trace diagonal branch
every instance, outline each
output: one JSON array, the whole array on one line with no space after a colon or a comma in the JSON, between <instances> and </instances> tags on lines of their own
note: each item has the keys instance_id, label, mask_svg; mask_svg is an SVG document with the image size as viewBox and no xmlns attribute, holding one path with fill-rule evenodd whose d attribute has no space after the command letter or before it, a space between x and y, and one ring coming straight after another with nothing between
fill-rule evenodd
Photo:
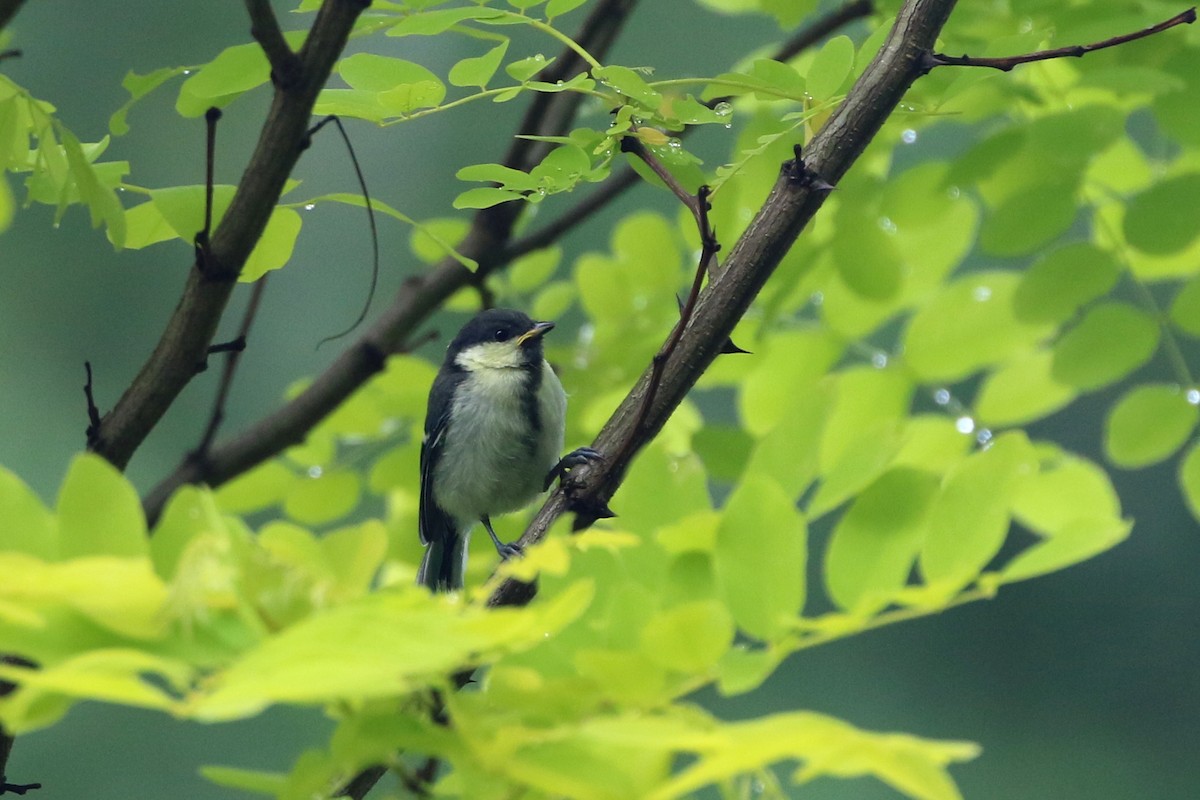
<instances>
[{"instance_id":1,"label":"diagonal branch","mask_svg":"<svg viewBox=\"0 0 1200 800\"><path fill-rule=\"evenodd\" d=\"M152 354L111 412L104 417L92 449L122 469L202 363L240 271L262 233L286 181L308 142L306 133L314 102L343 48L356 19L369 4L364 0L325 0L299 55L300 71L294 85L285 89L278 86L255 150L223 220L211 236L203 272L194 265L175 311Z\"/></svg>"},{"instance_id":2,"label":"diagonal branch","mask_svg":"<svg viewBox=\"0 0 1200 800\"><path fill-rule=\"evenodd\" d=\"M932 47L956 0L908 0L898 15L886 42L811 144L805 157L786 161L766 201L729 254L722 269L698 296L690 322L679 334L674 354L656 380L653 366L648 368L599 434L592 446L606 455L605 461L573 471L564 486L551 495L518 542L524 548L540 541L556 518L577 507L588 509L607 504L619 486L632 459L657 434L676 407L722 349L733 330L777 265L828 196L829 190L853 164L895 108L908 88L922 73L922 54ZM532 597L533 586L509 580L490 598L493 605L520 604ZM652 386L657 390L647 412L640 409Z\"/></svg>"},{"instance_id":3,"label":"diagonal branch","mask_svg":"<svg viewBox=\"0 0 1200 800\"><path fill-rule=\"evenodd\" d=\"M604 185L558 219L516 241L510 237L521 206L517 203L502 204L479 212L458 251L479 263L478 271L474 274L452 259L444 259L433 271L409 279L380 318L297 397L239 434L213 448L203 476L194 466L184 463L162 481L143 499L148 519L156 519L167 499L180 485L204 481L216 487L296 443L378 371L386 354L402 350L417 328L457 290L478 283L522 255L553 243L639 181L637 174L629 169L609 179ZM633 5L627 0L608 0L598 5L575 40L601 58L616 32L612 24L625 20ZM547 135L566 132L579 99L572 93L537 95L540 113L528 112L519 130ZM529 140L517 139L504 160L509 167L528 169L536 162L536 151L529 147ZM823 17L782 45L779 54L794 53L813 41L812 32L829 30ZM872 13L870 4L855 0L831 15L841 25ZM556 69L576 56L568 49L549 68ZM556 72L568 78L574 73ZM544 121L554 117L553 127Z\"/></svg>"},{"instance_id":4,"label":"diagonal branch","mask_svg":"<svg viewBox=\"0 0 1200 800\"><path fill-rule=\"evenodd\" d=\"M1180 25L1194 23L1197 18L1196 8L1193 7L1164 21L1132 33L1116 36L1092 44L1071 46L1046 50L1015 56L990 58L962 56L955 57L929 51L922 63L926 71L939 66L962 66L985 67L1007 72L1019 65L1038 61L1069 57L1081 57L1088 53L1116 46L1147 37Z\"/></svg>"}]
</instances>

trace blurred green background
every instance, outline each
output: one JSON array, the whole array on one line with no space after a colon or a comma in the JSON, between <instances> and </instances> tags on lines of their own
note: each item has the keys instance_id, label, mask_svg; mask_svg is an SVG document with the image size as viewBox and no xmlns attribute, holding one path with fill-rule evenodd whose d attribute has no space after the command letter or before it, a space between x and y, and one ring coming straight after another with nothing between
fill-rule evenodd
<instances>
[{"instance_id":1,"label":"blurred green background","mask_svg":"<svg viewBox=\"0 0 1200 800\"><path fill-rule=\"evenodd\" d=\"M788 707L824 711L863 727L979 741L984 755L954 772L968 798L1063 798L1187 800L1200 796L1200 586L1200 537L1175 488L1173 462L1115 477L1127 514L1138 521L1130 541L1079 568L1008 588L995 600L799 654L758 693L728 701L707 692L700 700L731 719ZM52 209L35 207L20 212L0 244L0 459L49 500L85 434L84 360L93 362L98 405L110 408L149 352L177 297L192 257L179 241L117 254L77 207L55 229ZM206 727L130 710L88 705L75 709L61 725L19 739L8 768L12 782L42 781L41 800L233 796L195 774L201 763L284 769L305 746L319 744L328 724L319 713L273 712L248 723ZM86 142L106 133L108 115L126 99L119 83L126 71L205 62L225 46L246 41L248 25L240 3L166 3L143 0L98 5L44 0L28 3L11 26L25 57L2 63L13 79L58 107L62 120ZM291 264L272 279L233 393L225 431L235 431L273 407L289 383L316 372L337 354L337 343L315 350L318 339L345 328L363 302L369 279L370 244L361 209L324 207L309 214ZM521 108L480 104L383 131L352 122L349 129L373 195L417 218L450 214L458 167L500 157ZM654 66L661 77L717 72L776 34L770 20L719 17L685 0L642 2L612 60ZM149 187L203 181L203 123L178 118L168 89L140 105L131 116L132 133L113 142L108 156L135 161L130 182ZM135 458L128 473L142 490L152 485L198 440L216 389L216 370L194 381ZM245 162L269 98L262 90L228 107L218 134L217 181L235 183ZM1112 393L1087 397L1031 431L1099 460L1100 424ZM344 147L331 133L319 138L297 168L306 193L357 190ZM382 308L413 265L404 227L381 218L382 275L374 309ZM564 243L568 257L605 244L612 221L635 206L672 210L666 195L641 188ZM462 56L430 38L388 42L399 55L434 67ZM883 798L895 795L874 783L824 781L802 794L814 798ZM226 324L232 331L249 290L243 288ZM704 45L716 25L721 33L720 46Z\"/></svg>"}]
</instances>

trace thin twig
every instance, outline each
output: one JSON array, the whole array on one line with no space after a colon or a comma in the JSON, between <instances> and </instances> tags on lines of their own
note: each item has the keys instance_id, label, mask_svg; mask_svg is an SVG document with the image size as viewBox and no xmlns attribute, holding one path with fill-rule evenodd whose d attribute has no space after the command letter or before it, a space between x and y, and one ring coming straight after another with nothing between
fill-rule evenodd
<instances>
[{"instance_id":1,"label":"thin twig","mask_svg":"<svg viewBox=\"0 0 1200 800\"><path fill-rule=\"evenodd\" d=\"M874 11L874 0L853 0L818 18L800 30L782 45L771 58L777 61L785 62L820 42L846 25L857 20L871 15Z\"/></svg>"},{"instance_id":2,"label":"thin twig","mask_svg":"<svg viewBox=\"0 0 1200 800\"><path fill-rule=\"evenodd\" d=\"M13 58L18 58L23 55L23 51L19 49L10 49L8 50L0 51L0 61Z\"/></svg>"},{"instance_id":3,"label":"thin twig","mask_svg":"<svg viewBox=\"0 0 1200 800\"><path fill-rule=\"evenodd\" d=\"M1132 33L1116 36L1092 44L1071 46L1006 57L978 58L965 55L958 57L948 56L940 53L928 52L921 63L927 71L939 66L958 66L985 67L1007 72L1019 65L1039 61L1070 57L1081 57L1088 53L1116 46L1157 34L1179 25L1195 23L1197 16L1197 8L1193 7L1162 22Z\"/></svg>"},{"instance_id":4,"label":"thin twig","mask_svg":"<svg viewBox=\"0 0 1200 800\"><path fill-rule=\"evenodd\" d=\"M218 122L223 114L219 108L211 107L205 112L206 130L206 148L204 228L194 236L195 255L198 268L201 272L213 272L213 267L209 245L213 224L214 182L215 164L216 130Z\"/></svg>"},{"instance_id":5,"label":"thin twig","mask_svg":"<svg viewBox=\"0 0 1200 800\"><path fill-rule=\"evenodd\" d=\"M325 343L339 339L347 335L357 328L367 316L377 287L380 265L379 239L374 210L363 172L344 126L338 115L329 115L311 128L307 134L310 139L326 125L332 122L336 125L346 147L364 199L372 242L372 272L366 300L356 319L342 332L324 338L318 342L318 348Z\"/></svg>"},{"instance_id":6,"label":"thin twig","mask_svg":"<svg viewBox=\"0 0 1200 800\"><path fill-rule=\"evenodd\" d=\"M277 87L286 91L293 86L299 74L300 64L298 56L291 50L284 37L277 18L270 4L270 0L245 0L246 9L251 21L250 34L259 44L267 58L271 68L272 81Z\"/></svg>"},{"instance_id":7,"label":"thin twig","mask_svg":"<svg viewBox=\"0 0 1200 800\"><path fill-rule=\"evenodd\" d=\"M227 401L236 371L245 348L249 333L257 314L269 276L264 276L255 283L237 335L232 342L211 348L209 352L226 352L227 356L211 414L208 423L199 443L190 457L204 463L220 425L224 418Z\"/></svg>"},{"instance_id":8,"label":"thin twig","mask_svg":"<svg viewBox=\"0 0 1200 800\"><path fill-rule=\"evenodd\" d=\"M99 436L101 424L101 416L94 399L93 376L90 361L85 361L86 382L83 388L85 394L87 406L88 425L85 432L88 446Z\"/></svg>"},{"instance_id":9,"label":"thin twig","mask_svg":"<svg viewBox=\"0 0 1200 800\"><path fill-rule=\"evenodd\" d=\"M7 793L23 795L29 791L41 788L41 783L18 784L8 783L5 771L14 742L14 737L10 735L0 725L0 795ZM32 661L16 655L2 655L0 659L0 663L24 667L32 667L36 666ZM16 691L17 685L10 681L0 679L0 699Z\"/></svg>"}]
</instances>

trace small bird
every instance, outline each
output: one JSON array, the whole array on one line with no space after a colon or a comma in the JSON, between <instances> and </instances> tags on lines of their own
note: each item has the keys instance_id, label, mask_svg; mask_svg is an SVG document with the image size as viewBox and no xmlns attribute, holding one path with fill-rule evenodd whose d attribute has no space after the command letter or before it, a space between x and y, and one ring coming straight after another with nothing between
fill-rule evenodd
<instances>
[{"instance_id":1,"label":"small bird","mask_svg":"<svg viewBox=\"0 0 1200 800\"><path fill-rule=\"evenodd\" d=\"M434 591L449 591L462 587L470 532L476 521L482 522L502 559L520 554L519 547L499 541L489 516L519 510L573 467L601 458L592 448L579 448L559 460L564 438L566 395L558 378L544 358L542 337L554 327L553 322L537 322L515 309L489 309L477 315L460 330L451 343L430 391L420 462L419 536L426 549L416 580Z\"/></svg>"}]
</instances>

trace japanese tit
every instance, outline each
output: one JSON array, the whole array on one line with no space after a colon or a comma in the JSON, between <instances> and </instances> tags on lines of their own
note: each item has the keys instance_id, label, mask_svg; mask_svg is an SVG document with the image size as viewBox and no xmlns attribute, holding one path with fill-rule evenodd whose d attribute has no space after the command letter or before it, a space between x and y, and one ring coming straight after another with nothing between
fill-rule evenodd
<instances>
[{"instance_id":1,"label":"japanese tit","mask_svg":"<svg viewBox=\"0 0 1200 800\"><path fill-rule=\"evenodd\" d=\"M566 396L558 378L544 358L542 337L555 326L552 322L535 322L522 312L506 309L489 309L477 315L461 329L450 344L430 392L420 460L419 536L426 549L418 574L418 582L435 591L448 591L462 587L470 532L476 521L482 522L502 559L519 554L518 546L501 542L492 528L490 516L520 509L570 468L600 457L596 451L583 447L559 460L564 438Z\"/></svg>"}]
</instances>

